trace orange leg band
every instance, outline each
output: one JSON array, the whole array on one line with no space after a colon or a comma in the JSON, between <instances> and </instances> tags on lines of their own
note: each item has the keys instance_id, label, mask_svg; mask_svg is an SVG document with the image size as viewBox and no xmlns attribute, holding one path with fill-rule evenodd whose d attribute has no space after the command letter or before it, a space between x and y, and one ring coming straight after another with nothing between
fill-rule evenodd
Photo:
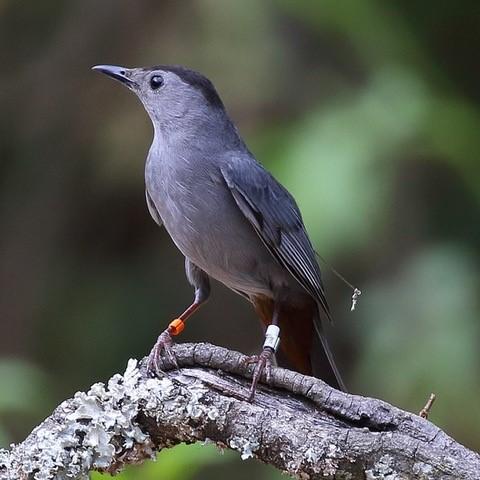
<instances>
[{"instance_id":1,"label":"orange leg band","mask_svg":"<svg viewBox=\"0 0 480 480\"><path fill-rule=\"evenodd\" d=\"M176 318L170 323L168 327L168 331L170 335L175 336L179 334L184 330L185 326L185 324L183 320L179 318Z\"/></svg>"}]
</instances>

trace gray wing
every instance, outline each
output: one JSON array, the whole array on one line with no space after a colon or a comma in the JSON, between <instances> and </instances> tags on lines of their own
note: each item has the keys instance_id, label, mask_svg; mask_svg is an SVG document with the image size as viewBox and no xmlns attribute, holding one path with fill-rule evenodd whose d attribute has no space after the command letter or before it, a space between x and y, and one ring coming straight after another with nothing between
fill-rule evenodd
<instances>
[{"instance_id":1,"label":"gray wing","mask_svg":"<svg viewBox=\"0 0 480 480\"><path fill-rule=\"evenodd\" d=\"M231 159L221 167L222 174L238 206L244 215L248 219L263 242L272 254L294 277L303 287L318 303L331 321L329 309L326 299L319 268L312 245L306 232L300 212L294 199L284 187L276 181L272 175L250 156L246 155L239 159Z\"/></svg>"},{"instance_id":2,"label":"gray wing","mask_svg":"<svg viewBox=\"0 0 480 480\"><path fill-rule=\"evenodd\" d=\"M153 201L148 191L149 190L145 190L146 201L149 212L151 216L158 225L161 226L163 225L163 222Z\"/></svg>"}]
</instances>

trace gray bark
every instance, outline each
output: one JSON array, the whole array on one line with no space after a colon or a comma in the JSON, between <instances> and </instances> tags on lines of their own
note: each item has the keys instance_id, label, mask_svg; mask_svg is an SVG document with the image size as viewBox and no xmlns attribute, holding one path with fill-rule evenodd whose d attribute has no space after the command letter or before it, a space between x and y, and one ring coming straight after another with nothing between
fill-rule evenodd
<instances>
[{"instance_id":1,"label":"gray bark","mask_svg":"<svg viewBox=\"0 0 480 480\"><path fill-rule=\"evenodd\" d=\"M131 360L124 375L114 375L106 385L100 383L64 402L20 444L12 446L10 450L0 450L0 479L86 479L91 470L118 472L127 465L141 462L154 456L156 452L182 442L211 441L221 447L238 450L243 458L255 457L297 478L364 479L480 479L480 456L459 444L430 422L379 400L341 393L329 387L323 381L275 367L267 386L260 387L253 404L242 399L247 395L252 366L245 366L240 353L206 344L180 344L173 347L181 370L169 370L169 365L164 365L166 373L160 378L152 378L147 375L144 365Z\"/></svg>"}]
</instances>

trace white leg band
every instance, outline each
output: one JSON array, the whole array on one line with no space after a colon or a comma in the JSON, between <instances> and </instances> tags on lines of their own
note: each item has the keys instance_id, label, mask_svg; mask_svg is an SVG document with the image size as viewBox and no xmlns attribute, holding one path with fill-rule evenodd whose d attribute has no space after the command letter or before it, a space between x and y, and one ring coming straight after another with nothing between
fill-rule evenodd
<instances>
[{"instance_id":1,"label":"white leg band","mask_svg":"<svg viewBox=\"0 0 480 480\"><path fill-rule=\"evenodd\" d=\"M280 330L278 326L272 324L270 325L269 325L266 331L265 338L265 343L264 341L263 347L269 347L276 351L280 342Z\"/></svg>"}]
</instances>

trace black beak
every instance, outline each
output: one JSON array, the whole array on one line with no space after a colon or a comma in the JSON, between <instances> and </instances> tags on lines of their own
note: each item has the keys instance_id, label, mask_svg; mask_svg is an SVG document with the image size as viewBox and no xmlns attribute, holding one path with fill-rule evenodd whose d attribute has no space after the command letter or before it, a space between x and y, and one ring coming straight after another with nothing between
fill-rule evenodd
<instances>
[{"instance_id":1,"label":"black beak","mask_svg":"<svg viewBox=\"0 0 480 480\"><path fill-rule=\"evenodd\" d=\"M101 72L109 76L125 85L130 88L136 85L136 82L130 79L128 75L129 73L129 69L120 66L106 65L98 65L93 67L92 66L92 70Z\"/></svg>"}]
</instances>

